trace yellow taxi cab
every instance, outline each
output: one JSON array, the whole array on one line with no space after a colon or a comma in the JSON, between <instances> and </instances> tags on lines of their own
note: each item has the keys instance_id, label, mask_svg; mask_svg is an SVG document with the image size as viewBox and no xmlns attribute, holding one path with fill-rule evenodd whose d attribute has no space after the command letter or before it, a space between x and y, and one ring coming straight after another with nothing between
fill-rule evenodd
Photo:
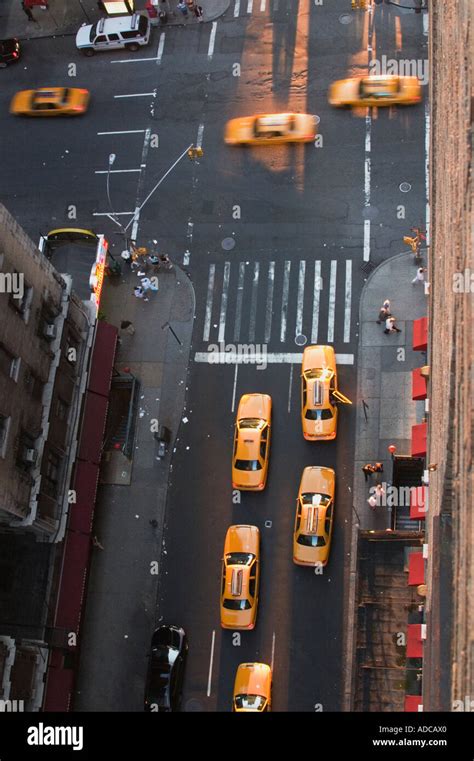
<instances>
[{"instance_id":1,"label":"yellow taxi cab","mask_svg":"<svg viewBox=\"0 0 474 761\"><path fill-rule=\"evenodd\" d=\"M315 140L316 130L316 119L313 115L297 113L285 113L281 114L263 114L233 119L227 122L224 139L226 144L233 145L241 144L260 145L280 144L290 142L309 142Z\"/></svg>"},{"instance_id":2,"label":"yellow taxi cab","mask_svg":"<svg viewBox=\"0 0 474 761\"><path fill-rule=\"evenodd\" d=\"M270 395L256 393L243 395L240 400L237 412L234 437L234 445L232 467L232 484L234 489L260 491L265 488L268 471L270 445L272 401Z\"/></svg>"},{"instance_id":3,"label":"yellow taxi cab","mask_svg":"<svg viewBox=\"0 0 474 761\"><path fill-rule=\"evenodd\" d=\"M330 468L311 466L305 468L302 475L297 501L293 546L293 562L299 565L326 565L329 557L333 525L333 517L335 486L335 472Z\"/></svg>"},{"instance_id":4,"label":"yellow taxi cab","mask_svg":"<svg viewBox=\"0 0 474 761\"><path fill-rule=\"evenodd\" d=\"M374 106L409 105L418 103L422 100L420 80L415 76L375 75L364 76L335 81L330 87L328 98L330 104L337 107L352 106Z\"/></svg>"},{"instance_id":5,"label":"yellow taxi cab","mask_svg":"<svg viewBox=\"0 0 474 761\"><path fill-rule=\"evenodd\" d=\"M10 112L16 115L39 116L52 116L67 115L71 116L83 114L87 109L90 95L88 90L79 88L56 87L20 91L11 99Z\"/></svg>"},{"instance_id":6,"label":"yellow taxi cab","mask_svg":"<svg viewBox=\"0 0 474 761\"><path fill-rule=\"evenodd\" d=\"M353 404L350 400L338 391L336 359L333 346L312 345L305 348L303 355L301 380L302 379L301 419L304 438L308 440L330 440L336 438L338 413L337 402L348 404Z\"/></svg>"},{"instance_id":7,"label":"yellow taxi cab","mask_svg":"<svg viewBox=\"0 0 474 761\"><path fill-rule=\"evenodd\" d=\"M271 711L271 700L272 672L269 665L261 663L242 663L238 667L234 684L233 705L233 712L266 712Z\"/></svg>"},{"instance_id":8,"label":"yellow taxi cab","mask_svg":"<svg viewBox=\"0 0 474 761\"><path fill-rule=\"evenodd\" d=\"M259 580L260 544L260 533L258 527L251 525L234 525L229 527L226 535L222 568L221 591L221 627L227 629L251 629L255 627L258 603Z\"/></svg>"}]
</instances>

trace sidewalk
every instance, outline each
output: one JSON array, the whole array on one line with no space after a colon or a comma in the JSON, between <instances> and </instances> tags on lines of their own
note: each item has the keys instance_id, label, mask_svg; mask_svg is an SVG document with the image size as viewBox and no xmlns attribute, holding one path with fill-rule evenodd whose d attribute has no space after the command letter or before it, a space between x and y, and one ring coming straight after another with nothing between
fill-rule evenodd
<instances>
[{"instance_id":1,"label":"sidewalk","mask_svg":"<svg viewBox=\"0 0 474 761\"><path fill-rule=\"evenodd\" d=\"M411 426L421 421L424 413L424 402L413 401L411 391L411 370L424 364L424 354L412 350L413 321L427 314L428 306L423 284L411 284L417 270L411 254L403 253L390 258L375 269L368 279L362 291L359 309L358 377L354 463L352 522L349 549L348 585L346 595L346 622L344 638L345 685L343 699L346 711L350 702L355 642L354 638L357 610L355 606L357 583L357 551L359 530L382 530L388 528L388 512L386 507L378 506L373 510L367 502L371 488L378 482L390 482L392 475L392 462L387 448L391 443L396 446L398 455L411 455ZM376 323L380 308L386 298L390 300L392 314L397 317L397 324L402 333L384 334L384 325ZM362 469L365 463L383 462L384 472L371 477L366 483ZM367 404L365 416L363 402Z\"/></svg>"},{"instance_id":2,"label":"sidewalk","mask_svg":"<svg viewBox=\"0 0 474 761\"><path fill-rule=\"evenodd\" d=\"M108 279L101 307L107 321L119 327L122 320L131 320L137 332L132 336L122 331L115 368L120 372L128 368L141 382L130 485L100 485L95 516L94 532L103 547L93 550L81 637L79 670L73 709L87 711L143 711L144 680L151 637L156 624L156 601L158 585L158 562L160 558L166 505L169 465L185 402L186 380L193 325L195 301L193 287L184 272L175 266L173 271L159 274L159 291L150 294L148 303L134 297L133 288L140 280L127 268L117 284ZM154 418L171 429L173 439L164 458L157 460L157 444L151 431L151 422ZM124 459L124 469L130 469L129 461ZM169 329L168 323L174 331L182 346Z\"/></svg>"},{"instance_id":3,"label":"sidewalk","mask_svg":"<svg viewBox=\"0 0 474 761\"><path fill-rule=\"evenodd\" d=\"M39 6L32 9L35 21L29 20L21 8L21 0L1 0L0 5L0 26L2 38L16 37L20 39L46 38L61 35L75 35L82 24L93 24L106 14L99 11L96 0L49 0L47 10L42 10ZM230 0L199 0L198 4L203 8L203 16L204 22L210 22L223 15L230 5ZM160 28L165 29L170 26L194 25L200 23L196 17L190 13L186 19L176 8L178 0L168 0L168 5L171 9L167 24ZM135 6L137 11L145 12L145 0L137 0Z\"/></svg>"}]
</instances>

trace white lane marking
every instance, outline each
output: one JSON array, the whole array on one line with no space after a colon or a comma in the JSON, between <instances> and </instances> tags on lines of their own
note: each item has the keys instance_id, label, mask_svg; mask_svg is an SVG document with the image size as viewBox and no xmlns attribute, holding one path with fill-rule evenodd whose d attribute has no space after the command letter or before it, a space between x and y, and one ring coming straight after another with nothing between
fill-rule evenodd
<instances>
[{"instance_id":1,"label":"white lane marking","mask_svg":"<svg viewBox=\"0 0 474 761\"><path fill-rule=\"evenodd\" d=\"M197 136L196 145L197 148L201 148L202 146L203 139L204 125L205 124L201 123L198 128L198 132Z\"/></svg>"},{"instance_id":2,"label":"white lane marking","mask_svg":"<svg viewBox=\"0 0 474 761\"><path fill-rule=\"evenodd\" d=\"M220 315L219 320L218 342L223 342L225 339L225 332L226 320L228 297L228 293L230 274L230 262L225 262L224 268L223 285L221 299Z\"/></svg>"},{"instance_id":3,"label":"white lane marking","mask_svg":"<svg viewBox=\"0 0 474 761\"><path fill-rule=\"evenodd\" d=\"M429 20L428 13L424 13L423 16L423 34L424 36L428 36L429 26Z\"/></svg>"},{"instance_id":4,"label":"white lane marking","mask_svg":"<svg viewBox=\"0 0 474 761\"><path fill-rule=\"evenodd\" d=\"M115 131L98 132L97 134L98 136L111 135L134 134L143 133L146 131L143 129L139 129L135 130Z\"/></svg>"},{"instance_id":5,"label":"white lane marking","mask_svg":"<svg viewBox=\"0 0 474 761\"><path fill-rule=\"evenodd\" d=\"M351 299L352 277L352 260L346 260L345 285L345 297L344 320L344 342L347 343L350 341L351 315Z\"/></svg>"},{"instance_id":6,"label":"white lane marking","mask_svg":"<svg viewBox=\"0 0 474 761\"><path fill-rule=\"evenodd\" d=\"M305 274L306 263L304 260L299 263L298 289L297 300L297 312L296 321L295 336L302 334L303 316L304 296Z\"/></svg>"},{"instance_id":7,"label":"white lane marking","mask_svg":"<svg viewBox=\"0 0 474 761\"><path fill-rule=\"evenodd\" d=\"M429 164L430 136L430 114L428 102L425 102L425 193L426 199L425 218L426 240L426 245L430 246L430 210L429 195L430 191L429 184L430 183L429 174L430 169Z\"/></svg>"},{"instance_id":8,"label":"white lane marking","mask_svg":"<svg viewBox=\"0 0 474 761\"><path fill-rule=\"evenodd\" d=\"M364 174L364 185L365 207L370 206L371 179L371 158L367 156L365 159Z\"/></svg>"},{"instance_id":9,"label":"white lane marking","mask_svg":"<svg viewBox=\"0 0 474 761\"><path fill-rule=\"evenodd\" d=\"M271 669L273 675L274 667L275 647L276 641L276 636L274 631L273 633L272 642L271 661Z\"/></svg>"},{"instance_id":10,"label":"white lane marking","mask_svg":"<svg viewBox=\"0 0 474 761\"><path fill-rule=\"evenodd\" d=\"M287 408L289 414L291 410L291 395L292 391L293 371L293 364L291 364L290 367L289 383L288 398L288 404Z\"/></svg>"},{"instance_id":11,"label":"white lane marking","mask_svg":"<svg viewBox=\"0 0 474 761\"><path fill-rule=\"evenodd\" d=\"M260 9L261 12L264 12L266 7L266 0L261 0Z\"/></svg>"},{"instance_id":12,"label":"white lane marking","mask_svg":"<svg viewBox=\"0 0 474 761\"><path fill-rule=\"evenodd\" d=\"M236 311L234 330L234 342L238 343L240 340L240 335L242 312L243 296L245 273L245 262L239 262L239 270L237 294Z\"/></svg>"},{"instance_id":13,"label":"white lane marking","mask_svg":"<svg viewBox=\"0 0 474 761\"><path fill-rule=\"evenodd\" d=\"M158 59L155 57L140 58L130 57L132 58L125 59L113 60L109 62L113 64L124 63L134 63L151 61L155 61Z\"/></svg>"},{"instance_id":14,"label":"white lane marking","mask_svg":"<svg viewBox=\"0 0 474 761\"><path fill-rule=\"evenodd\" d=\"M317 344L319 319L320 295L322 289L321 268L321 261L316 259L315 264L314 282L313 303L313 314L312 321L311 344Z\"/></svg>"},{"instance_id":15,"label":"white lane marking","mask_svg":"<svg viewBox=\"0 0 474 761\"><path fill-rule=\"evenodd\" d=\"M337 268L337 260L332 260L331 263L330 277L329 292L328 317L328 326L327 341L329 345L334 342L334 334L335 312L336 290Z\"/></svg>"},{"instance_id":16,"label":"white lane marking","mask_svg":"<svg viewBox=\"0 0 474 761\"><path fill-rule=\"evenodd\" d=\"M108 174L109 172L110 171L110 174L121 173L137 173L141 172L141 168L136 168L138 169L133 169L113 170L97 170L96 169L95 174Z\"/></svg>"},{"instance_id":17,"label":"white lane marking","mask_svg":"<svg viewBox=\"0 0 474 761\"><path fill-rule=\"evenodd\" d=\"M247 7L247 14L251 14L252 13L253 5L253 0L248 0Z\"/></svg>"},{"instance_id":18,"label":"white lane marking","mask_svg":"<svg viewBox=\"0 0 474 761\"><path fill-rule=\"evenodd\" d=\"M209 342L210 329L212 313L213 299L215 276L215 264L210 264L209 269L208 286L204 326L203 337L204 342Z\"/></svg>"},{"instance_id":19,"label":"white lane marking","mask_svg":"<svg viewBox=\"0 0 474 761\"><path fill-rule=\"evenodd\" d=\"M275 279L275 261L269 263L268 274L267 299L265 320L264 339L265 343L269 343L271 336L272 317L273 307L274 277Z\"/></svg>"},{"instance_id":20,"label":"white lane marking","mask_svg":"<svg viewBox=\"0 0 474 761\"><path fill-rule=\"evenodd\" d=\"M163 31L160 35L158 48L156 60L157 64L160 64L162 58L165 41L165 34Z\"/></svg>"},{"instance_id":21,"label":"white lane marking","mask_svg":"<svg viewBox=\"0 0 474 761\"><path fill-rule=\"evenodd\" d=\"M371 151L371 117L370 115L366 115L366 124L365 145L365 149L366 153L370 153Z\"/></svg>"},{"instance_id":22,"label":"white lane marking","mask_svg":"<svg viewBox=\"0 0 474 761\"><path fill-rule=\"evenodd\" d=\"M259 262L254 262L254 271L252 284L252 288L250 309L249 332L249 342L253 343L255 339L256 320L258 296L259 272L260 267Z\"/></svg>"},{"instance_id":23,"label":"white lane marking","mask_svg":"<svg viewBox=\"0 0 474 761\"><path fill-rule=\"evenodd\" d=\"M189 265L190 259L190 255L191 255L189 250L187 250L184 252L183 259L183 265L185 266Z\"/></svg>"},{"instance_id":24,"label":"white lane marking","mask_svg":"<svg viewBox=\"0 0 474 761\"><path fill-rule=\"evenodd\" d=\"M194 223L192 221L188 221L187 236L187 238L190 243L192 242L193 232Z\"/></svg>"},{"instance_id":25,"label":"white lane marking","mask_svg":"<svg viewBox=\"0 0 474 761\"><path fill-rule=\"evenodd\" d=\"M234 412L235 410L236 391L238 372L239 365L237 362L235 366L234 378L233 387L232 404L231 411Z\"/></svg>"},{"instance_id":26,"label":"white lane marking","mask_svg":"<svg viewBox=\"0 0 474 761\"><path fill-rule=\"evenodd\" d=\"M273 353L251 352L247 353L219 352L196 352L194 358L195 363L206 363L211 365L228 364L253 364L265 362L272 364L289 364L293 363L297 364L302 362L303 353ZM354 354L336 353L336 362L340 365L354 365Z\"/></svg>"},{"instance_id":27,"label":"white lane marking","mask_svg":"<svg viewBox=\"0 0 474 761\"><path fill-rule=\"evenodd\" d=\"M212 27L209 41L208 54L208 59L211 59L213 55L214 51L216 32L217 27L217 23L218 22L214 21L212 23Z\"/></svg>"},{"instance_id":28,"label":"white lane marking","mask_svg":"<svg viewBox=\"0 0 474 761\"><path fill-rule=\"evenodd\" d=\"M156 97L156 90L155 92L139 93L131 94L127 94L113 95L114 99L129 98L137 97L154 96Z\"/></svg>"},{"instance_id":29,"label":"white lane marking","mask_svg":"<svg viewBox=\"0 0 474 761\"><path fill-rule=\"evenodd\" d=\"M363 253L363 257L364 261L369 261L370 257L370 233L371 223L369 218L364 221L364 232Z\"/></svg>"},{"instance_id":30,"label":"white lane marking","mask_svg":"<svg viewBox=\"0 0 474 761\"><path fill-rule=\"evenodd\" d=\"M133 241L137 241L138 228L140 213L140 208L138 205L135 210L132 227L131 234L131 238Z\"/></svg>"},{"instance_id":31,"label":"white lane marking","mask_svg":"<svg viewBox=\"0 0 474 761\"><path fill-rule=\"evenodd\" d=\"M133 216L134 212L135 211L121 212L115 212L114 210L114 216ZM110 212L95 212L94 211L93 216L110 216Z\"/></svg>"},{"instance_id":32,"label":"white lane marking","mask_svg":"<svg viewBox=\"0 0 474 761\"><path fill-rule=\"evenodd\" d=\"M210 697L211 693L211 689L212 673L214 655L215 641L215 630L213 630L212 634L210 659L208 679L207 692L207 697Z\"/></svg>"},{"instance_id":33,"label":"white lane marking","mask_svg":"<svg viewBox=\"0 0 474 761\"><path fill-rule=\"evenodd\" d=\"M281 324L280 335L280 341L284 343L286 336L287 319L288 301L289 289L289 285L291 266L291 261L285 261L284 272L284 278L282 296Z\"/></svg>"},{"instance_id":34,"label":"white lane marking","mask_svg":"<svg viewBox=\"0 0 474 761\"><path fill-rule=\"evenodd\" d=\"M236 0L235 2L234 11L234 18L238 17L240 10L240 0Z\"/></svg>"}]
</instances>

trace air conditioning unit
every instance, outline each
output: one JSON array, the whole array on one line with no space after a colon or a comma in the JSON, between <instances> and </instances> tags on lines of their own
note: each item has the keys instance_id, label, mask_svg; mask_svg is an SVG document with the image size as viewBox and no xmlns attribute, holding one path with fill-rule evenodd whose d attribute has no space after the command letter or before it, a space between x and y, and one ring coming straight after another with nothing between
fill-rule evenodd
<instances>
[{"instance_id":1,"label":"air conditioning unit","mask_svg":"<svg viewBox=\"0 0 474 761\"><path fill-rule=\"evenodd\" d=\"M54 339L56 336L56 328L55 324L47 323L46 322L44 326L43 333L44 337L50 340Z\"/></svg>"},{"instance_id":2,"label":"air conditioning unit","mask_svg":"<svg viewBox=\"0 0 474 761\"><path fill-rule=\"evenodd\" d=\"M33 464L36 462L38 454L37 450L36 450L32 448L25 447L23 451L23 459L25 463L29 464Z\"/></svg>"}]
</instances>

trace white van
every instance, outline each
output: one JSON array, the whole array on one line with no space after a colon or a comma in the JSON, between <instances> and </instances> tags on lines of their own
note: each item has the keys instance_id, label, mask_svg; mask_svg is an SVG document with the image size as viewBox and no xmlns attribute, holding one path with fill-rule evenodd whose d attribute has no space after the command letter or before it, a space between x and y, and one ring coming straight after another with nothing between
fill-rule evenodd
<instances>
[{"instance_id":1,"label":"white van","mask_svg":"<svg viewBox=\"0 0 474 761\"><path fill-rule=\"evenodd\" d=\"M149 44L151 25L147 16L136 13L132 15L110 18L103 18L93 25L83 24L76 35L76 47L89 57L97 51L120 49L125 48L132 51L137 51L139 47Z\"/></svg>"}]
</instances>

